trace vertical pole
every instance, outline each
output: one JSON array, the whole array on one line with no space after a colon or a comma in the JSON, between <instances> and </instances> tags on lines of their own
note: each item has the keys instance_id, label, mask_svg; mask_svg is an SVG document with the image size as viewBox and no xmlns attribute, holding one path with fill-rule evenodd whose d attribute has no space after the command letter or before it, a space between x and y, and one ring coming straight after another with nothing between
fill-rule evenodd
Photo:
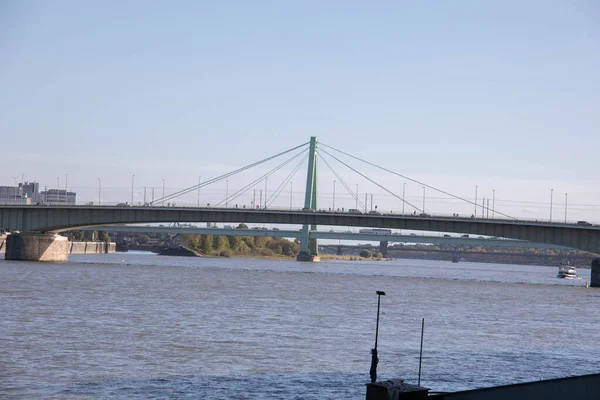
<instances>
[{"instance_id":1,"label":"vertical pole","mask_svg":"<svg viewBox=\"0 0 600 400\"><path fill-rule=\"evenodd\" d=\"M474 212L474 216L477 217L477 195L478 187L476 184L475 191L475 203L474 201L475 207Z\"/></svg>"},{"instance_id":2,"label":"vertical pole","mask_svg":"<svg viewBox=\"0 0 600 400\"><path fill-rule=\"evenodd\" d=\"M359 210L358 209L358 199L359 193L358 188L358 184L356 184L356 194L355 205L355 209Z\"/></svg>"},{"instance_id":3,"label":"vertical pole","mask_svg":"<svg viewBox=\"0 0 600 400\"><path fill-rule=\"evenodd\" d=\"M152 202L154 202L154 187L152 187Z\"/></svg>"},{"instance_id":4,"label":"vertical pole","mask_svg":"<svg viewBox=\"0 0 600 400\"><path fill-rule=\"evenodd\" d=\"M293 208L292 203L293 185L291 181L290 184L290 210L294 209Z\"/></svg>"},{"instance_id":5,"label":"vertical pole","mask_svg":"<svg viewBox=\"0 0 600 400\"><path fill-rule=\"evenodd\" d=\"M420 350L419 365L418 382L418 386L420 386L421 377L422 363L423 346L424 328L424 317L422 320L422 326L421 339Z\"/></svg>"},{"instance_id":6,"label":"vertical pole","mask_svg":"<svg viewBox=\"0 0 600 400\"><path fill-rule=\"evenodd\" d=\"M405 202L406 204L405 195L406 183L404 183L403 186L403 194L402 199L403 197L402 210L402 214L404 214L405 210Z\"/></svg>"},{"instance_id":7,"label":"vertical pole","mask_svg":"<svg viewBox=\"0 0 600 400\"><path fill-rule=\"evenodd\" d=\"M265 199L264 208L267 209L268 190L268 178L266 178L265 181Z\"/></svg>"},{"instance_id":8,"label":"vertical pole","mask_svg":"<svg viewBox=\"0 0 600 400\"><path fill-rule=\"evenodd\" d=\"M569 194L565 193L565 221L563 222L567 223L567 205L568 195Z\"/></svg>"},{"instance_id":9,"label":"vertical pole","mask_svg":"<svg viewBox=\"0 0 600 400\"><path fill-rule=\"evenodd\" d=\"M335 213L335 190L336 180L334 180L333 183L333 195L332 208Z\"/></svg>"},{"instance_id":10,"label":"vertical pole","mask_svg":"<svg viewBox=\"0 0 600 400\"><path fill-rule=\"evenodd\" d=\"M262 188L259 192L259 208L262 208L263 203L262 202L262 192L263 194Z\"/></svg>"},{"instance_id":11,"label":"vertical pole","mask_svg":"<svg viewBox=\"0 0 600 400\"><path fill-rule=\"evenodd\" d=\"M164 206L165 189L165 181L163 177L162 180L162 204L160 205Z\"/></svg>"},{"instance_id":12,"label":"vertical pole","mask_svg":"<svg viewBox=\"0 0 600 400\"><path fill-rule=\"evenodd\" d=\"M482 201L482 218L486 217L485 216L484 214L485 210L485 198L483 198Z\"/></svg>"},{"instance_id":13,"label":"vertical pole","mask_svg":"<svg viewBox=\"0 0 600 400\"><path fill-rule=\"evenodd\" d=\"M98 205L101 205L101 178L98 178L98 194L99 198L98 201Z\"/></svg>"},{"instance_id":14,"label":"vertical pole","mask_svg":"<svg viewBox=\"0 0 600 400\"><path fill-rule=\"evenodd\" d=\"M371 199L371 204L370 211L373 211L373 195L372 193L370 197Z\"/></svg>"},{"instance_id":15,"label":"vertical pole","mask_svg":"<svg viewBox=\"0 0 600 400\"><path fill-rule=\"evenodd\" d=\"M133 194L134 192L134 182L135 174L133 174L132 177L132 182L131 199L131 206L135 205L134 204Z\"/></svg>"},{"instance_id":16,"label":"vertical pole","mask_svg":"<svg viewBox=\"0 0 600 400\"><path fill-rule=\"evenodd\" d=\"M144 186L144 198L143 200L145 206L146 204L146 198L147 188L148 187Z\"/></svg>"},{"instance_id":17,"label":"vertical pole","mask_svg":"<svg viewBox=\"0 0 600 400\"><path fill-rule=\"evenodd\" d=\"M252 208L255 208L256 206L256 189L253 189L253 195Z\"/></svg>"},{"instance_id":18,"label":"vertical pole","mask_svg":"<svg viewBox=\"0 0 600 400\"><path fill-rule=\"evenodd\" d=\"M552 216L553 200L553 189L551 189L550 204L550 222L552 222Z\"/></svg>"},{"instance_id":19,"label":"vertical pole","mask_svg":"<svg viewBox=\"0 0 600 400\"><path fill-rule=\"evenodd\" d=\"M68 174L66 174L65 181L65 203L68 203Z\"/></svg>"},{"instance_id":20,"label":"vertical pole","mask_svg":"<svg viewBox=\"0 0 600 400\"><path fill-rule=\"evenodd\" d=\"M57 204L61 203L60 202L60 190L59 179L57 176ZM16 190L15 192L15 202L16 200ZM16 180L15 183L16 185Z\"/></svg>"},{"instance_id":21,"label":"vertical pole","mask_svg":"<svg viewBox=\"0 0 600 400\"><path fill-rule=\"evenodd\" d=\"M365 193L365 199L364 208L364 212L367 213L368 199L368 195L369 194Z\"/></svg>"},{"instance_id":22,"label":"vertical pole","mask_svg":"<svg viewBox=\"0 0 600 400\"><path fill-rule=\"evenodd\" d=\"M423 201L422 212L425 213L425 194L426 190L424 186L423 187Z\"/></svg>"},{"instance_id":23,"label":"vertical pole","mask_svg":"<svg viewBox=\"0 0 600 400\"><path fill-rule=\"evenodd\" d=\"M226 208L228 208L228 180L226 180Z\"/></svg>"},{"instance_id":24,"label":"vertical pole","mask_svg":"<svg viewBox=\"0 0 600 400\"><path fill-rule=\"evenodd\" d=\"M489 218L489 197L487 200L486 207L487 209L486 218L490 219Z\"/></svg>"},{"instance_id":25,"label":"vertical pole","mask_svg":"<svg viewBox=\"0 0 600 400\"><path fill-rule=\"evenodd\" d=\"M24 192L24 173L22 173L21 190L21 203L24 203L25 199Z\"/></svg>"},{"instance_id":26,"label":"vertical pole","mask_svg":"<svg viewBox=\"0 0 600 400\"><path fill-rule=\"evenodd\" d=\"M317 160L316 156L317 146L317 138L313 136L310 140L308 164L305 195L304 208L306 210L317 210ZM300 236L301 245L300 254L304 256L316 255L318 250L316 240L310 240L309 235L309 224L304 224L302 228L301 237ZM311 229L317 229L314 224Z\"/></svg>"},{"instance_id":27,"label":"vertical pole","mask_svg":"<svg viewBox=\"0 0 600 400\"><path fill-rule=\"evenodd\" d=\"M379 316L380 314L380 301L381 295L385 295L385 292L381 291L376 291L378 298L377 316L375 345L372 351L372 355L370 371L371 382L374 383L377 378L377 370L376 372L378 361L377 351L378 337Z\"/></svg>"},{"instance_id":28,"label":"vertical pole","mask_svg":"<svg viewBox=\"0 0 600 400\"><path fill-rule=\"evenodd\" d=\"M492 218L494 218L495 214L495 190L493 190L492 208Z\"/></svg>"}]
</instances>

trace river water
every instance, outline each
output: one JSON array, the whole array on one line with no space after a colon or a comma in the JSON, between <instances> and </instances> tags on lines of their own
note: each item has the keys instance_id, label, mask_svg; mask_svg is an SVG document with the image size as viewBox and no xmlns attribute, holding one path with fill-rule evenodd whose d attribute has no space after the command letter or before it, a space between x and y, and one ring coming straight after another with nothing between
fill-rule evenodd
<instances>
[{"instance_id":1,"label":"river water","mask_svg":"<svg viewBox=\"0 0 600 400\"><path fill-rule=\"evenodd\" d=\"M421 318L425 318L424 353L421 384L435 391L449 391L599 372L600 346L600 289L585 289L590 270L580 270L581 280L555 279L557 267L405 260L383 262L333 261L313 264L261 259L216 259L169 257L131 252L106 255L71 255L69 263L57 264L0 261L0 398L90 399L104 398L299 399L363 399L370 365L370 350L374 344L377 301L376 290L384 290L388 296L382 297L379 340L379 379L402 378L413 384L417 381Z\"/></svg>"}]
</instances>

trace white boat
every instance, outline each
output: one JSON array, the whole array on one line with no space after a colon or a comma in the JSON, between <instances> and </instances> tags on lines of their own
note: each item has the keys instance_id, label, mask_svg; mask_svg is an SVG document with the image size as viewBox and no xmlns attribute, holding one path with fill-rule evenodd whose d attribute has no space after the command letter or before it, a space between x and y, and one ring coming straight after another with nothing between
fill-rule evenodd
<instances>
[{"instance_id":1,"label":"white boat","mask_svg":"<svg viewBox=\"0 0 600 400\"><path fill-rule=\"evenodd\" d=\"M576 279L578 278L575 267L571 266L570 262L566 261L567 262L562 262L559 266L559 268L557 276L558 278L571 279Z\"/></svg>"}]
</instances>

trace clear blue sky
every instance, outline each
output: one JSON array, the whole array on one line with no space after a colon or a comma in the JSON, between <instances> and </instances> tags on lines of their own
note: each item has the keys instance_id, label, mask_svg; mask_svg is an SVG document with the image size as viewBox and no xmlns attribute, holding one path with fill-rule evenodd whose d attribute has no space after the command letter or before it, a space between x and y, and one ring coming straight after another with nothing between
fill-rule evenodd
<instances>
[{"instance_id":1,"label":"clear blue sky","mask_svg":"<svg viewBox=\"0 0 600 400\"><path fill-rule=\"evenodd\" d=\"M124 201L134 173L137 186L161 186L164 177L169 191L193 185L200 175L211 177L304 142L313 134L326 143L457 194L472 197L475 184L489 197L493 187L501 198L548 202L550 187L562 198L567 191L574 204L600 204L599 183L600 107L600 6L594 1L384 1L367 3L355 1L130 1L120 2L3 0L0 4L0 126L3 166L0 172L0 185L12 185L14 177L52 186L69 174L69 186L81 193L80 200L93 199L98 176L107 188L123 188ZM322 193L332 192L331 176L323 173ZM386 185L401 186L401 181L379 177ZM229 181L237 189L250 178ZM600 221L600 211L584 216ZM300 191L303 178L293 182ZM359 181L347 175L352 186Z\"/></svg>"}]
</instances>

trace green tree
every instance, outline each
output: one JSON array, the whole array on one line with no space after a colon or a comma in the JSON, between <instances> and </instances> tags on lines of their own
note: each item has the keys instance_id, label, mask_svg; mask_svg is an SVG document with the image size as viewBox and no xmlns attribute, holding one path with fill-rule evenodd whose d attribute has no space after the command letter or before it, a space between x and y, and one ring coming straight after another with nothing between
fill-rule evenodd
<instances>
[{"instance_id":1,"label":"green tree","mask_svg":"<svg viewBox=\"0 0 600 400\"><path fill-rule=\"evenodd\" d=\"M138 243L142 245L147 244L149 240L150 239L148 235L144 234L143 234L138 237Z\"/></svg>"},{"instance_id":2,"label":"green tree","mask_svg":"<svg viewBox=\"0 0 600 400\"><path fill-rule=\"evenodd\" d=\"M368 250L363 250L359 252L360 257L366 258L370 258L372 257L372 253Z\"/></svg>"},{"instance_id":3,"label":"green tree","mask_svg":"<svg viewBox=\"0 0 600 400\"><path fill-rule=\"evenodd\" d=\"M77 230L75 231L70 231L67 233L69 241L81 241L83 236L81 231Z\"/></svg>"},{"instance_id":4,"label":"green tree","mask_svg":"<svg viewBox=\"0 0 600 400\"><path fill-rule=\"evenodd\" d=\"M213 244L214 249L218 251L220 253L221 251L229 249L229 241L226 236L222 235L217 235L219 236L216 236L214 241Z\"/></svg>"},{"instance_id":5,"label":"green tree","mask_svg":"<svg viewBox=\"0 0 600 400\"><path fill-rule=\"evenodd\" d=\"M241 238L238 236L228 236L227 238L229 241L229 248L235 250L238 248L239 248L239 243L241 242Z\"/></svg>"},{"instance_id":6,"label":"green tree","mask_svg":"<svg viewBox=\"0 0 600 400\"><path fill-rule=\"evenodd\" d=\"M201 247L204 254L209 254L212 252L213 246L213 236L211 235L205 235Z\"/></svg>"},{"instance_id":7,"label":"green tree","mask_svg":"<svg viewBox=\"0 0 600 400\"><path fill-rule=\"evenodd\" d=\"M98 240L102 242L110 242L111 240L110 235L109 237L108 232L104 231L99 231L98 234Z\"/></svg>"}]
</instances>

